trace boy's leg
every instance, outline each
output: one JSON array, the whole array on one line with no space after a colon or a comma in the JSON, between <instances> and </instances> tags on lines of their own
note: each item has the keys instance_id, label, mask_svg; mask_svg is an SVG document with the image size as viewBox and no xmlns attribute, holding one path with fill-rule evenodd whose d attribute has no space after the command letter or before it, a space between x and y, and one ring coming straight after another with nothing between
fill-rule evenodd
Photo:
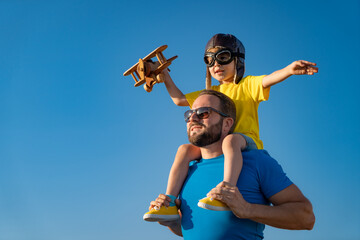
<instances>
[{"instance_id":1,"label":"boy's leg","mask_svg":"<svg viewBox=\"0 0 360 240\"><path fill-rule=\"evenodd\" d=\"M189 163L194 160L200 159L201 157L200 149L197 147L191 144L184 144L179 147L177 152L175 158L174 162L171 168L168 180L166 195L171 195L177 197L180 192L181 189L187 175L189 166Z\"/></svg>"},{"instance_id":2,"label":"boy's leg","mask_svg":"<svg viewBox=\"0 0 360 240\"><path fill-rule=\"evenodd\" d=\"M188 173L189 163L194 160L201 158L200 148L190 144L184 144L179 147L173 164L170 171L166 193L167 196L171 199L169 207L161 206L160 208L156 208L152 209L143 216L143 219L147 221L168 221L180 219L177 208L175 205L175 200L180 192L180 191Z\"/></svg>"},{"instance_id":3,"label":"boy's leg","mask_svg":"<svg viewBox=\"0 0 360 240\"><path fill-rule=\"evenodd\" d=\"M222 146L224 157L224 182L227 182L235 186L237 183L243 164L242 152L241 151L245 149L247 144L245 139L242 135L238 134L230 134L225 137Z\"/></svg>"},{"instance_id":4,"label":"boy's leg","mask_svg":"<svg viewBox=\"0 0 360 240\"><path fill-rule=\"evenodd\" d=\"M247 143L244 137L240 134L228 134L224 139L222 146L224 157L224 175L223 182L225 185L230 184L236 186L241 170L243 165L242 150L246 149ZM207 209L212 210L216 210L220 211L229 210L229 208L223 203L217 200L213 200L206 197L206 198L200 200L197 206Z\"/></svg>"}]
</instances>

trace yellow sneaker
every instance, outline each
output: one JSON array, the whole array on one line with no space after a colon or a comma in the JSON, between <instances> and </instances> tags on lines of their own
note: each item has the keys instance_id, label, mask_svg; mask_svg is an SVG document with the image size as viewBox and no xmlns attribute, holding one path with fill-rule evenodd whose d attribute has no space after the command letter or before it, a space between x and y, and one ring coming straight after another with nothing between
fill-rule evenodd
<instances>
[{"instance_id":1,"label":"yellow sneaker","mask_svg":"<svg viewBox=\"0 0 360 240\"><path fill-rule=\"evenodd\" d=\"M177 207L175 206L167 207L163 206L159 207L161 208L155 207L148 212L144 214L143 219L146 221L154 222L155 221L174 221L180 219L180 218Z\"/></svg>"},{"instance_id":2,"label":"yellow sneaker","mask_svg":"<svg viewBox=\"0 0 360 240\"><path fill-rule=\"evenodd\" d=\"M215 199L211 199L207 197L206 197L198 201L198 206L205 209L217 211L230 211L230 209L227 205L220 201Z\"/></svg>"}]
</instances>

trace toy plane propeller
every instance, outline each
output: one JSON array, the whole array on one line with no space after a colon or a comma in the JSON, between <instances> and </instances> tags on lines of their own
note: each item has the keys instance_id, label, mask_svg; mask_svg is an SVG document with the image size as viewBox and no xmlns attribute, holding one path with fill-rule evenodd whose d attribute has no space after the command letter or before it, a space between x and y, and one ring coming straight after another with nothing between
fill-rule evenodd
<instances>
[{"instance_id":1,"label":"toy plane propeller","mask_svg":"<svg viewBox=\"0 0 360 240\"><path fill-rule=\"evenodd\" d=\"M162 52L167 48L167 45L164 45L157 48L141 60L141 57L138 62L123 74L125 76L131 75L135 81L135 88L145 83L144 88L147 92L151 92L153 87L156 83L160 83L164 81L164 77L162 71L170 66L173 60L177 59L177 56L167 59L164 56ZM156 57L158 61L154 62L150 59Z\"/></svg>"}]
</instances>

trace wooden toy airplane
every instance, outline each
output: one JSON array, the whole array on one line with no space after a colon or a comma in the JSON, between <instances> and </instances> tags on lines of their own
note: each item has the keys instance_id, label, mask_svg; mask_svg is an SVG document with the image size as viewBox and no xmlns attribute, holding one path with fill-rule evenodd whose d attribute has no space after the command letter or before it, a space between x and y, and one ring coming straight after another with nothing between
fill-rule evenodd
<instances>
[{"instance_id":1,"label":"wooden toy airplane","mask_svg":"<svg viewBox=\"0 0 360 240\"><path fill-rule=\"evenodd\" d=\"M170 66L173 60L177 58L177 55L169 59L165 58L162 52L167 48L167 45L164 45L157 48L145 57L142 59L140 58L138 63L137 63L129 69L122 75L126 76L131 74L135 82L135 88L145 83L144 88L147 92L151 92L153 87L156 83L160 83L164 81L164 77L161 72L165 69ZM158 62L152 62L151 58L155 57L156 55Z\"/></svg>"}]
</instances>

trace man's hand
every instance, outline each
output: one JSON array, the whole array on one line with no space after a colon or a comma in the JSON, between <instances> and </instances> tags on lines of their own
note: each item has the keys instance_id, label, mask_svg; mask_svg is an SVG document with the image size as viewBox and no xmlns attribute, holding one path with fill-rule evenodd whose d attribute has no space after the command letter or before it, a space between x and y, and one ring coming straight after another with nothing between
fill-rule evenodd
<instances>
[{"instance_id":1,"label":"man's hand","mask_svg":"<svg viewBox=\"0 0 360 240\"><path fill-rule=\"evenodd\" d=\"M163 194L160 194L155 200L150 203L149 211L150 210L154 208L154 207L156 208L160 208L162 206L168 207L169 206L171 201L170 197L167 196Z\"/></svg>"},{"instance_id":2,"label":"man's hand","mask_svg":"<svg viewBox=\"0 0 360 240\"><path fill-rule=\"evenodd\" d=\"M245 218L275 227L284 229L305 230L303 229L311 230L313 227L315 222L315 218L310 201L306 199L299 189L293 184L269 198L269 200L274 206L270 206L259 204L252 204L245 201L237 187L233 186L228 183L222 182L215 188L210 191L207 196L221 201L228 205L228 206L237 218Z\"/></svg>"},{"instance_id":3,"label":"man's hand","mask_svg":"<svg viewBox=\"0 0 360 240\"><path fill-rule=\"evenodd\" d=\"M241 194L236 186L234 186L227 182L221 182L206 195L210 198L211 198L219 200L226 204L231 210L238 218L247 218L251 205L251 204L244 200L243 196Z\"/></svg>"},{"instance_id":4,"label":"man's hand","mask_svg":"<svg viewBox=\"0 0 360 240\"><path fill-rule=\"evenodd\" d=\"M314 63L307 61L303 60L299 60L292 63L286 67L291 75L313 75L313 74L318 72L318 68L316 67L316 63Z\"/></svg>"},{"instance_id":5,"label":"man's hand","mask_svg":"<svg viewBox=\"0 0 360 240\"><path fill-rule=\"evenodd\" d=\"M150 203L150 205L149 210L150 210L155 207L161 208L159 207L164 206L168 207L169 206L171 201L170 197L169 197L164 194L160 194L155 200ZM158 223L160 224L167 227L175 234L182 237L181 224L180 220L176 221L163 221ZM181 204L181 200L176 198L175 203L179 210ZM181 217L181 212L179 212L179 213Z\"/></svg>"}]
</instances>

